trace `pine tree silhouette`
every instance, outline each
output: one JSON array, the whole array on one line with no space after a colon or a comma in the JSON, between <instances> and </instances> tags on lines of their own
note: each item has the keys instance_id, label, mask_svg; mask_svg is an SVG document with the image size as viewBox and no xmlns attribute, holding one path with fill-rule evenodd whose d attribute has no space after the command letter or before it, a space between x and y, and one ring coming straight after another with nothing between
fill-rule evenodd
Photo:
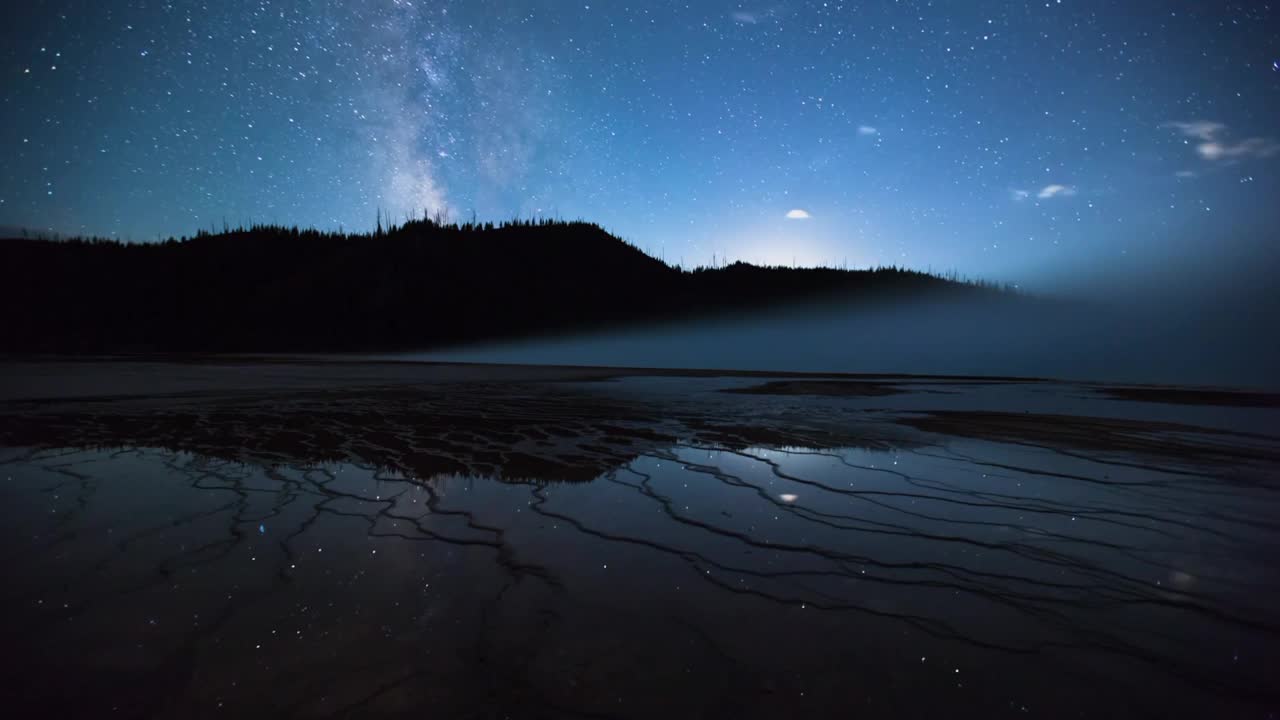
<instances>
[{"instance_id":1,"label":"pine tree silhouette","mask_svg":"<svg viewBox=\"0 0 1280 720\"><path fill-rule=\"evenodd\" d=\"M132 244L94 238L63 241L15 239L0 243L0 351L261 351L423 349L467 342L685 320L707 315L752 313L796 302L844 302L927 293L1001 296L1007 289L893 267L851 271L833 268L760 267L715 257L711 267L675 268L588 222L518 217L503 223L449 223L443 210L397 225L384 222L384 211L378 207L373 234L351 235L308 228L250 225L155 243Z\"/></svg>"}]
</instances>

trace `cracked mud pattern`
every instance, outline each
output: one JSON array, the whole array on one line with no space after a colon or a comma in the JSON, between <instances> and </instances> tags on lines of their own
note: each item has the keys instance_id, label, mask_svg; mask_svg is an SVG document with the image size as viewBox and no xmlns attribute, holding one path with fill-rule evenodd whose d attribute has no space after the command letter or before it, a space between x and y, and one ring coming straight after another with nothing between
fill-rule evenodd
<instances>
[{"instance_id":1,"label":"cracked mud pattern","mask_svg":"<svg viewBox=\"0 0 1280 720\"><path fill-rule=\"evenodd\" d=\"M284 391L198 380L164 393L54 395L8 392L0 404L0 510L4 574L5 702L50 716L189 717L1274 717L1280 710L1280 441L1275 408L1226 402L1210 407L1133 402L1091 385L903 379L879 381L769 381L731 376L441 380L409 374L378 383L325 381Z\"/></svg>"}]
</instances>

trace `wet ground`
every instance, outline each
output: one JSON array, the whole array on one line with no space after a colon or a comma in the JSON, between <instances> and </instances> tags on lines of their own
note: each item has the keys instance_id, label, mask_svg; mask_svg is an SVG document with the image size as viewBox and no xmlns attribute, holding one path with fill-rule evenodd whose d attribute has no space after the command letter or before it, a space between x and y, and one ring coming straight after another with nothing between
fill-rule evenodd
<instances>
[{"instance_id":1,"label":"wet ground","mask_svg":"<svg viewBox=\"0 0 1280 720\"><path fill-rule=\"evenodd\" d=\"M223 360L216 362L12 362L0 367L0 534L3 538L4 701L48 716L207 717L427 716L432 717L1276 717L1280 705L1280 415L1275 396L1199 388L1120 387L1017 379L741 374L416 364Z\"/></svg>"}]
</instances>

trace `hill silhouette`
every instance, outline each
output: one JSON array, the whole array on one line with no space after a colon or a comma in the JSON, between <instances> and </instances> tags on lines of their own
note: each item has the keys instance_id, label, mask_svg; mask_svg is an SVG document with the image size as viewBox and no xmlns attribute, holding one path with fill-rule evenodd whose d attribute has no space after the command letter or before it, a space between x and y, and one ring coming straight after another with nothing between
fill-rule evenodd
<instances>
[{"instance_id":1,"label":"hill silhouette","mask_svg":"<svg viewBox=\"0 0 1280 720\"><path fill-rule=\"evenodd\" d=\"M541 220L454 224L426 219L356 235L258 225L155 243L123 243L98 239L50 240L12 239L0 244L0 350L26 352L235 351L330 351L424 349L454 344L759 311L807 301L950 293L968 296L998 293L994 287L895 268L850 271L828 268L758 267L742 263L689 270L672 267L591 223Z\"/></svg>"}]
</instances>

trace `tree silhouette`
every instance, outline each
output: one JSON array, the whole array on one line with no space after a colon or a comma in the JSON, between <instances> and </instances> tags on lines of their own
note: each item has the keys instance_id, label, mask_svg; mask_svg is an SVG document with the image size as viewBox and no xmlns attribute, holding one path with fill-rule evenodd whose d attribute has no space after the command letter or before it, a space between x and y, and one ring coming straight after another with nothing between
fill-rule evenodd
<instances>
[{"instance_id":1,"label":"tree silhouette","mask_svg":"<svg viewBox=\"0 0 1280 720\"><path fill-rule=\"evenodd\" d=\"M844 301L935 293L970 296L1001 294L996 287L892 267L855 271L827 268L758 267L740 262L688 270L670 266L588 222L519 217L503 223L449 223L442 212L397 226L385 222L380 208L374 233L353 235L292 227L254 225L155 243L131 244L91 237L64 241L17 239L0 242L0 349L10 351L262 351L424 349L460 343L681 320L717 314L751 312L795 302Z\"/></svg>"}]
</instances>

